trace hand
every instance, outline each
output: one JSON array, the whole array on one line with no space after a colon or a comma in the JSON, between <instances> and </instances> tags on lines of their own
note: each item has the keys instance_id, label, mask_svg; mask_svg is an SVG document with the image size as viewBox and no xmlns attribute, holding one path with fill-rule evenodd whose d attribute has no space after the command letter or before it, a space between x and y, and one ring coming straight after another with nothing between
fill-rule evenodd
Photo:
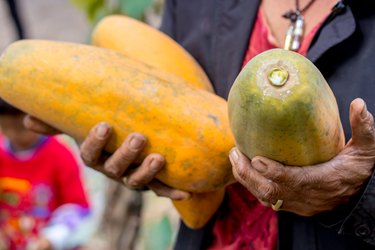
<instances>
[{"instance_id":1,"label":"hand","mask_svg":"<svg viewBox=\"0 0 375 250\"><path fill-rule=\"evenodd\" d=\"M118 149L111 155L105 153L104 148L110 137L113 129L106 123L102 122L94 126L91 130L89 134L80 146L81 158L86 165L100 172L132 189L138 189L146 187L154 191L157 195L166 197L177 200L187 199L190 198L190 193L174 189L164 184L155 178L158 173L165 165L165 158L159 154L154 153L149 155L135 168L133 168L138 157L144 149L147 143L146 137L139 133L133 133L129 135ZM44 134L55 134L60 132L52 127L33 117L26 116L24 122L26 127L36 132Z\"/></svg>"},{"instance_id":2,"label":"hand","mask_svg":"<svg viewBox=\"0 0 375 250\"><path fill-rule=\"evenodd\" d=\"M27 247L27 250L53 250L53 247L50 241L47 239L43 237L40 238L32 243L31 245Z\"/></svg>"},{"instance_id":3,"label":"hand","mask_svg":"<svg viewBox=\"0 0 375 250\"><path fill-rule=\"evenodd\" d=\"M263 204L267 206L274 204L279 200L284 200L280 209L291 212L304 216L311 216L321 212L328 211L346 202L361 189L372 173L375 162L375 132L373 116L368 112L365 104L362 99L356 99L351 103L350 112L350 122L352 130L352 137L345 147L338 155L328 162L311 166L298 167L292 166L286 166L272 160L262 157L257 156L250 160L237 149L233 149L230 154L230 158L233 166L233 173L236 179L250 191Z\"/></svg>"}]
</instances>

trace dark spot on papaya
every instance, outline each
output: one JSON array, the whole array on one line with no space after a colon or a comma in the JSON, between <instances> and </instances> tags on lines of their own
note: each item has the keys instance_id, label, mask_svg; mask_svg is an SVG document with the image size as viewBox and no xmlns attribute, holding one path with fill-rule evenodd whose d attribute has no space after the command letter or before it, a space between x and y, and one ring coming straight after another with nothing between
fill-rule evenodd
<instances>
[{"instance_id":1,"label":"dark spot on papaya","mask_svg":"<svg viewBox=\"0 0 375 250\"><path fill-rule=\"evenodd\" d=\"M210 114L208 114L207 117L213 121L217 127L220 125L219 119L214 115Z\"/></svg>"}]
</instances>

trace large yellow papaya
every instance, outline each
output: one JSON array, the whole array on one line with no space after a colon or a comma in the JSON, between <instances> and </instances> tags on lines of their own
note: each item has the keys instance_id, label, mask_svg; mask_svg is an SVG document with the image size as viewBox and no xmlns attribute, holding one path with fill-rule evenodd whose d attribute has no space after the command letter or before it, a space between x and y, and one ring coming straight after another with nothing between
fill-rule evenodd
<instances>
[{"instance_id":1,"label":"large yellow papaya","mask_svg":"<svg viewBox=\"0 0 375 250\"><path fill-rule=\"evenodd\" d=\"M112 49L120 52L132 58L177 75L181 77L192 84L207 90L213 92L212 86L206 74L200 66L188 52L171 38L158 30L150 26L135 19L129 17L118 15L112 15L104 18L95 26L92 36L92 44L100 47Z\"/></svg>"},{"instance_id":2,"label":"large yellow papaya","mask_svg":"<svg viewBox=\"0 0 375 250\"><path fill-rule=\"evenodd\" d=\"M160 152L166 159L167 165L157 178L172 187L196 193L209 192L216 193L215 203L220 204L223 194L223 187L233 181L230 164L227 158L227 153L234 144L227 117L227 106L224 100L206 91L191 86L180 78L128 58L118 52L83 45L43 41L20 41L9 46L0 59L0 96L13 105L78 139L84 138L92 126L100 121L106 121L113 125L114 133L107 147L108 152L113 152L130 132L138 131L146 135L150 142L145 153ZM188 217L182 218L188 226L195 228L201 227L212 215L206 215L204 219L188 211ZM217 210L211 208L213 213Z\"/></svg>"},{"instance_id":3,"label":"large yellow papaya","mask_svg":"<svg viewBox=\"0 0 375 250\"><path fill-rule=\"evenodd\" d=\"M290 165L302 166L324 162L332 158L343 148L345 139L335 97L320 71L306 58L294 52L280 49L274 49L265 52L253 58L240 73L230 91L228 102L229 120L238 148L250 158L259 155Z\"/></svg>"},{"instance_id":4,"label":"large yellow papaya","mask_svg":"<svg viewBox=\"0 0 375 250\"><path fill-rule=\"evenodd\" d=\"M93 45L114 50L120 52L129 57L176 75L186 80L188 84L213 92L213 88L207 76L200 66L191 55L172 39L156 29L148 25L127 16L114 15L103 18L96 26L93 31L91 41ZM221 190L214 191L207 193L194 193L190 200L172 201L174 206L178 211L185 224L193 228L202 227L217 210L223 200L224 194L224 188Z\"/></svg>"}]
</instances>

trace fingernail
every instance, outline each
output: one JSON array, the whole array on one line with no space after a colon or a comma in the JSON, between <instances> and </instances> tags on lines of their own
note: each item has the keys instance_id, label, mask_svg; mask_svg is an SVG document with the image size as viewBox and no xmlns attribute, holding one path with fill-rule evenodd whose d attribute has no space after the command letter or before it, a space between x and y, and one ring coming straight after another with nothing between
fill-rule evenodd
<instances>
[{"instance_id":1,"label":"fingernail","mask_svg":"<svg viewBox=\"0 0 375 250\"><path fill-rule=\"evenodd\" d=\"M144 140L141 139L135 136L131 139L130 143L130 147L133 149L138 149L142 147L144 143Z\"/></svg>"},{"instance_id":2,"label":"fingernail","mask_svg":"<svg viewBox=\"0 0 375 250\"><path fill-rule=\"evenodd\" d=\"M363 109L361 113L361 117L364 118L366 118L367 114L367 106L365 102L364 105Z\"/></svg>"},{"instance_id":3,"label":"fingernail","mask_svg":"<svg viewBox=\"0 0 375 250\"><path fill-rule=\"evenodd\" d=\"M238 152L236 148L232 148L229 155L231 162L232 160L235 164L238 160L239 158L239 156Z\"/></svg>"},{"instance_id":4,"label":"fingernail","mask_svg":"<svg viewBox=\"0 0 375 250\"><path fill-rule=\"evenodd\" d=\"M254 161L253 159L252 164L253 168L255 168L258 172L263 173L267 171L267 165L262 161L258 159L257 159Z\"/></svg>"},{"instance_id":5,"label":"fingernail","mask_svg":"<svg viewBox=\"0 0 375 250\"><path fill-rule=\"evenodd\" d=\"M107 135L109 131L109 127L110 128L107 123L102 122L97 128L96 130L96 134L99 138L104 139Z\"/></svg>"},{"instance_id":6,"label":"fingernail","mask_svg":"<svg viewBox=\"0 0 375 250\"><path fill-rule=\"evenodd\" d=\"M180 192L182 193L177 194L175 200L187 200L191 198L191 194L186 192Z\"/></svg>"},{"instance_id":7,"label":"fingernail","mask_svg":"<svg viewBox=\"0 0 375 250\"><path fill-rule=\"evenodd\" d=\"M150 163L150 168L153 170L158 170L160 167L161 163L160 161L156 159L152 159Z\"/></svg>"}]
</instances>

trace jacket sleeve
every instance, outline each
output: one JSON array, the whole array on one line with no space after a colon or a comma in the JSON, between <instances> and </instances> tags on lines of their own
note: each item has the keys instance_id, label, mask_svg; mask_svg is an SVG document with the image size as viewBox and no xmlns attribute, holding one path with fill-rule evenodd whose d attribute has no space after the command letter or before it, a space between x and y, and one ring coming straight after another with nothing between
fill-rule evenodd
<instances>
[{"instance_id":1,"label":"jacket sleeve","mask_svg":"<svg viewBox=\"0 0 375 250\"><path fill-rule=\"evenodd\" d=\"M351 203L344 207L338 208L337 210L330 212L326 214L320 215L320 222L325 226L336 230L338 234L353 235L358 237L364 241L370 244L375 246L375 170L371 177L366 186L360 194L351 201Z\"/></svg>"},{"instance_id":2,"label":"jacket sleeve","mask_svg":"<svg viewBox=\"0 0 375 250\"><path fill-rule=\"evenodd\" d=\"M161 25L160 30L172 38L175 38L175 1L173 0L166 0L164 6L162 21Z\"/></svg>"},{"instance_id":3,"label":"jacket sleeve","mask_svg":"<svg viewBox=\"0 0 375 250\"><path fill-rule=\"evenodd\" d=\"M358 201L350 212L344 219L339 229L339 234L350 234L355 235L361 238L365 241L375 246L375 171L373 174L366 187L364 191L361 195Z\"/></svg>"},{"instance_id":4,"label":"jacket sleeve","mask_svg":"<svg viewBox=\"0 0 375 250\"><path fill-rule=\"evenodd\" d=\"M336 96L340 110L342 123L346 132L346 138L350 138L349 107L351 101L355 98L360 97L366 101L370 112L374 109L374 98L373 91L374 81L364 81L361 79L368 79L373 73L373 66L374 45L374 33L364 31L374 31L375 17L372 11L371 15L365 14L374 1L364 1L359 4L358 1L343 1L338 3L325 23L323 23L319 34L309 49L308 56L318 67L325 77ZM375 175L373 173L368 182L363 185L363 189L356 196L352 198L349 204L346 204L332 211L318 215L318 221L325 226L335 230L338 234L354 236L370 244L375 245ZM337 59L337 54L345 54L345 59L341 58Z\"/></svg>"}]
</instances>

